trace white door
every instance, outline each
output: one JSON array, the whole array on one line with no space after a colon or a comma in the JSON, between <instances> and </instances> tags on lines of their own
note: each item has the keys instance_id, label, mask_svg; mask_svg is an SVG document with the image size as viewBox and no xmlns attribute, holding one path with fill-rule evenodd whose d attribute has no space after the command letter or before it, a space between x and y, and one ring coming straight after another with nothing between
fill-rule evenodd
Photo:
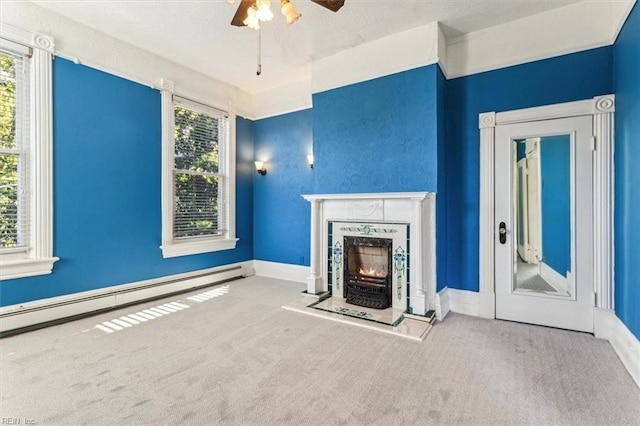
<instances>
[{"instance_id":1,"label":"white door","mask_svg":"<svg viewBox=\"0 0 640 426\"><path fill-rule=\"evenodd\" d=\"M580 117L496 126L495 133L495 284L497 318L593 333L594 286L593 281L592 134L592 118ZM524 182L519 182L517 163L526 153L526 138L540 138L538 153L539 170L536 183L539 199L540 257L536 259L523 259L517 255L518 237L524 230L516 228L527 225L515 220L519 196L517 192Z\"/></svg>"}]
</instances>

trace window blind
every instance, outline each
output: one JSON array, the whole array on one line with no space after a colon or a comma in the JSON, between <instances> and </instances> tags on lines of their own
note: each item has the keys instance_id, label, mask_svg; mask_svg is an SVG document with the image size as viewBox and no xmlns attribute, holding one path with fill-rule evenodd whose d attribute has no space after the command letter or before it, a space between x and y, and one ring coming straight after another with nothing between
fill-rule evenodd
<instances>
[{"instance_id":1,"label":"window blind","mask_svg":"<svg viewBox=\"0 0 640 426\"><path fill-rule=\"evenodd\" d=\"M30 238L30 181L29 159L30 141L30 93L29 62L30 50L17 44L0 39L0 109L0 249L15 248L28 249Z\"/></svg>"},{"instance_id":2,"label":"window blind","mask_svg":"<svg viewBox=\"0 0 640 426\"><path fill-rule=\"evenodd\" d=\"M228 228L225 215L227 198L226 192L228 175L225 166L225 142L228 137L228 117L226 112L182 98L174 96L174 164L173 173L174 207L173 236L175 240L191 238L222 236Z\"/></svg>"}]
</instances>

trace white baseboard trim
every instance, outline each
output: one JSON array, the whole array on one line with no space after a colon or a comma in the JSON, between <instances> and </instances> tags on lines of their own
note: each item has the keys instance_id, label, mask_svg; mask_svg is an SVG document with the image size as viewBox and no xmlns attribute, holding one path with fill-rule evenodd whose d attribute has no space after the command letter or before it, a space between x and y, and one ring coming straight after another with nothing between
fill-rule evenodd
<instances>
[{"instance_id":1,"label":"white baseboard trim","mask_svg":"<svg viewBox=\"0 0 640 426\"><path fill-rule=\"evenodd\" d=\"M281 263L258 260L254 260L253 263L255 270L255 275L271 278L275 278L295 282L306 283L310 273L309 267L305 266Z\"/></svg>"},{"instance_id":2,"label":"white baseboard trim","mask_svg":"<svg viewBox=\"0 0 640 426\"><path fill-rule=\"evenodd\" d=\"M477 292L445 287L436 294L435 308L436 316L439 320L444 319L449 312L454 312L467 315L493 319L495 318L494 297L494 293L484 294Z\"/></svg>"},{"instance_id":3,"label":"white baseboard trim","mask_svg":"<svg viewBox=\"0 0 640 426\"><path fill-rule=\"evenodd\" d=\"M449 288L447 289L450 311L462 314L474 316L480 316L480 294L477 292Z\"/></svg>"},{"instance_id":4,"label":"white baseboard trim","mask_svg":"<svg viewBox=\"0 0 640 426\"><path fill-rule=\"evenodd\" d=\"M253 274L253 265L251 261L243 262L131 283L34 301L0 308L0 333L23 328L85 314L101 310L110 309L170 294L189 290L193 288L216 284L216 283Z\"/></svg>"},{"instance_id":5,"label":"white baseboard trim","mask_svg":"<svg viewBox=\"0 0 640 426\"><path fill-rule=\"evenodd\" d=\"M449 294L448 289L449 288L445 287L436 294L435 303L435 308L436 318L441 321L446 317L450 310L449 299Z\"/></svg>"},{"instance_id":6,"label":"white baseboard trim","mask_svg":"<svg viewBox=\"0 0 640 426\"><path fill-rule=\"evenodd\" d=\"M594 313L594 331L595 337L608 340L633 379L640 388L640 342L619 318L610 310L595 308Z\"/></svg>"},{"instance_id":7,"label":"white baseboard trim","mask_svg":"<svg viewBox=\"0 0 640 426\"><path fill-rule=\"evenodd\" d=\"M560 294L564 294L569 292L569 279L558 272L545 263L540 261L539 267L539 271L541 278L545 280L549 284Z\"/></svg>"},{"instance_id":8,"label":"white baseboard trim","mask_svg":"<svg viewBox=\"0 0 640 426\"><path fill-rule=\"evenodd\" d=\"M598 338L608 340L633 379L640 388L640 341L612 311L598 308L594 309L594 335ZM454 289L446 287L437 293L435 306L436 316L439 320L443 320L450 311L467 315L489 318L495 318L491 315L492 309L493 292L484 296L480 293L470 291Z\"/></svg>"}]
</instances>

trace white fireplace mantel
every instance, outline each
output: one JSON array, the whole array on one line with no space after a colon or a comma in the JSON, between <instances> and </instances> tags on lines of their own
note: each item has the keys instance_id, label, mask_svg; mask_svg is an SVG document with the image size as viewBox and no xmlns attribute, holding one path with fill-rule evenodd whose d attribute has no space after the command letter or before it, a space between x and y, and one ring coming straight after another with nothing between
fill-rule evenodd
<instances>
[{"instance_id":1,"label":"white fireplace mantel","mask_svg":"<svg viewBox=\"0 0 640 426\"><path fill-rule=\"evenodd\" d=\"M435 259L435 194L427 192L401 192L397 193L333 194L314 194L301 196L311 203L311 238L310 275L307 280L307 294L318 294L327 292L329 287L328 276L330 261L328 254L328 223L333 222L350 222L368 225L389 223L409 225L410 235L409 284L410 290L409 299L412 313L422 315L435 307L436 264Z\"/></svg>"}]
</instances>

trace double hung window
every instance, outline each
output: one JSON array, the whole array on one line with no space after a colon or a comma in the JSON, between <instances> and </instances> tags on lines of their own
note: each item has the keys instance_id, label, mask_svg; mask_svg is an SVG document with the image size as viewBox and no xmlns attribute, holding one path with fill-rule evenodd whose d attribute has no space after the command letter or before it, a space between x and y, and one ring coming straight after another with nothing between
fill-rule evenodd
<instances>
[{"instance_id":1,"label":"double hung window","mask_svg":"<svg viewBox=\"0 0 640 426\"><path fill-rule=\"evenodd\" d=\"M235 230L232 204L234 199L234 150L232 121L229 113L163 91L164 126L163 199L163 256L169 257L235 248Z\"/></svg>"},{"instance_id":2,"label":"double hung window","mask_svg":"<svg viewBox=\"0 0 640 426\"><path fill-rule=\"evenodd\" d=\"M50 273L57 258L53 257L52 212L52 154L51 101L51 68L53 41L47 36L35 35L6 25L0 40L0 279L19 278Z\"/></svg>"},{"instance_id":3,"label":"double hung window","mask_svg":"<svg viewBox=\"0 0 640 426\"><path fill-rule=\"evenodd\" d=\"M0 49L0 248L5 252L24 252L28 249L30 228L29 201L30 192L29 183L29 113L29 69L31 50L16 44L11 50L5 41L5 49Z\"/></svg>"}]
</instances>

